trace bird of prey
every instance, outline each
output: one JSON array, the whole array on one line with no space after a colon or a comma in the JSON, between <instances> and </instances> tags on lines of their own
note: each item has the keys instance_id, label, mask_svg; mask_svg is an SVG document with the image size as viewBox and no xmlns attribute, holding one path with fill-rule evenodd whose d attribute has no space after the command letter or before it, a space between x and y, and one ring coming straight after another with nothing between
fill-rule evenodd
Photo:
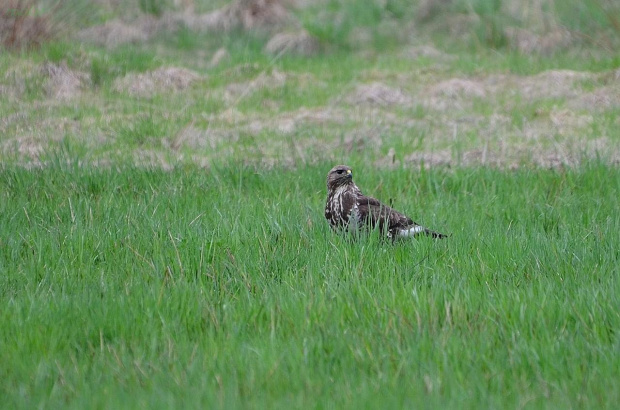
<instances>
[{"instance_id":1,"label":"bird of prey","mask_svg":"<svg viewBox=\"0 0 620 410\"><path fill-rule=\"evenodd\" d=\"M411 237L421 234L437 238L445 238L447 235L430 230L418 224L405 215L380 202L376 199L363 194L353 181L352 169L345 165L337 165L330 170L327 176L327 189L328 193L325 211L325 216L332 228L348 230L350 232L355 232L365 227L378 228L393 240L400 237Z\"/></svg>"}]
</instances>

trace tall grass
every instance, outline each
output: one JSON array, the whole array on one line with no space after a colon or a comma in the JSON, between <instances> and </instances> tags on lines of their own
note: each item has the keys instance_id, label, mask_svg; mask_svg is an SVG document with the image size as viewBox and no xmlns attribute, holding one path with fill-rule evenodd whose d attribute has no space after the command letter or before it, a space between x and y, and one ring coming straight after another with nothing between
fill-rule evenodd
<instances>
[{"instance_id":1,"label":"tall grass","mask_svg":"<svg viewBox=\"0 0 620 410\"><path fill-rule=\"evenodd\" d=\"M170 172L134 169L93 169L61 165L34 172L9 167L0 171L0 329L0 368L3 405L12 408L53 407L268 407L272 408L309 407L580 407L613 408L620 398L619 364L620 289L618 276L620 219L616 204L620 189L619 170L592 163L578 170L549 171L525 169L509 173L485 169L446 171L388 171L377 174L365 167L355 167L359 185L431 227L453 234L445 242L423 239L390 244L372 234L353 244L330 231L323 219L324 174L331 164L296 170L257 171L232 164L207 171L191 167Z\"/></svg>"},{"instance_id":2,"label":"tall grass","mask_svg":"<svg viewBox=\"0 0 620 410\"><path fill-rule=\"evenodd\" d=\"M413 39L432 37L445 40L458 47L464 44L493 49L512 47L506 29L514 27L540 34L559 29L569 30L571 37L571 46L592 45L615 51L620 45L620 6L615 2L607 0L571 0L558 2L551 0L534 1L508 0L392 0L387 1L323 0L296 7L287 6L301 21L303 26L331 50L354 50L368 47L380 50L409 42ZM37 46L55 37L69 37L82 28L114 18L135 18L145 14L160 18L165 12L173 13L179 11L169 0L141 0L134 2L94 2L90 0L73 0L62 2L47 0L13 0L0 7L0 40L9 48ZM227 3L197 0L192 2L198 12L208 12ZM454 33L454 28L461 26L459 35Z\"/></svg>"},{"instance_id":3,"label":"tall grass","mask_svg":"<svg viewBox=\"0 0 620 410\"><path fill-rule=\"evenodd\" d=\"M593 0L583 1L573 0L558 2L552 0L532 1L510 0L439 0L410 1L400 0L361 2L350 0L327 0L301 10L301 14L306 28L325 43L345 48L359 48L359 31L363 31L367 46L383 50L387 47L429 37L440 39L457 48L468 45L478 48L503 49L514 47L508 35L508 28L518 28L540 35L561 29L567 30L571 37L569 47L595 46L617 50L620 44L620 7L617 3L603 0Z\"/></svg>"}]
</instances>

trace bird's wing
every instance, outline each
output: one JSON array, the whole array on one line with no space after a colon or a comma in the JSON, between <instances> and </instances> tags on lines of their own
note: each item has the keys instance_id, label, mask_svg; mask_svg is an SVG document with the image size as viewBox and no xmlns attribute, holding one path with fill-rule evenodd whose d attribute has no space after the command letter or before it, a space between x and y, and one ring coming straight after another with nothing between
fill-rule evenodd
<instances>
[{"instance_id":1,"label":"bird's wing","mask_svg":"<svg viewBox=\"0 0 620 410\"><path fill-rule=\"evenodd\" d=\"M358 211L360 215L360 219L370 226L374 227L378 225L381 230L386 229L391 232L400 229L404 229L410 226L416 225L415 222L405 215L393 209L374 198L363 195L359 195L357 201Z\"/></svg>"},{"instance_id":2,"label":"bird's wing","mask_svg":"<svg viewBox=\"0 0 620 410\"><path fill-rule=\"evenodd\" d=\"M412 219L384 204L374 198L363 195L359 195L357 199L358 212L362 221L374 228L377 224L380 229L386 231L391 238L401 237L416 236L422 234L436 238L444 238L448 236L438 232L432 231L416 223Z\"/></svg>"}]
</instances>

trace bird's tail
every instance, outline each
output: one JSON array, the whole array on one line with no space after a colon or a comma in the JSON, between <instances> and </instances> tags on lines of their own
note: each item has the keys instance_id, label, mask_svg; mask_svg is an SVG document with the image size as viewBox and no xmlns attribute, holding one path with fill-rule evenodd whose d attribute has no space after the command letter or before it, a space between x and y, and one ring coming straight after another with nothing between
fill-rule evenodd
<instances>
[{"instance_id":1,"label":"bird's tail","mask_svg":"<svg viewBox=\"0 0 620 410\"><path fill-rule=\"evenodd\" d=\"M423 233L428 236L431 236L432 238L441 239L446 238L449 236L445 234L444 234L434 231L424 228L424 229Z\"/></svg>"},{"instance_id":2,"label":"bird's tail","mask_svg":"<svg viewBox=\"0 0 620 410\"><path fill-rule=\"evenodd\" d=\"M429 236L433 238L442 239L448 237L448 235L433 231L426 228L420 225L415 224L405 229L400 229L397 234L397 236L404 237L410 237L417 236L423 234Z\"/></svg>"}]
</instances>

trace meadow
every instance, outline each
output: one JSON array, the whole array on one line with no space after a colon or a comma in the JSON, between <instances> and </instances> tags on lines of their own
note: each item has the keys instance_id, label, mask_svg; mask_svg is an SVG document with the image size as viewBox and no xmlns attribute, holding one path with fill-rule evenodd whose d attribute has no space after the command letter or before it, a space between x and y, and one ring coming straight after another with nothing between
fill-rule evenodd
<instances>
[{"instance_id":1,"label":"meadow","mask_svg":"<svg viewBox=\"0 0 620 410\"><path fill-rule=\"evenodd\" d=\"M612 408L618 400L620 325L618 266L620 244L617 199L620 193L619 170L593 163L575 171L526 170L509 173L486 169L416 172L391 171L379 176L364 168L358 170L358 184L394 194L393 202L428 225L451 233L450 239L385 242L374 233L352 243L330 231L322 217L324 166L295 171L260 171L230 167L203 172L132 169L106 170L57 167L36 172L16 169L2 171L2 243L0 260L3 309L0 317L4 407L91 407L280 407L561 407Z\"/></svg>"},{"instance_id":2,"label":"meadow","mask_svg":"<svg viewBox=\"0 0 620 410\"><path fill-rule=\"evenodd\" d=\"M617 208L620 195L620 39L613 2L579 1L579 14L563 3L527 2L527 10L514 11L514 2L474 1L379 2L325 1L292 8L294 20L318 43L269 52L266 46L273 34L263 27L199 30L188 20L171 30L170 2L142 1L132 7L104 1L70 0L85 19L70 13L62 17L75 27L71 35L0 53L0 350L0 408L615 408L620 400L620 215ZM338 162L350 165L363 192L391 204L425 226L451 236L443 241L424 238L391 242L372 231L353 241L332 231L323 217L326 172ZM195 1L197 17L227 3Z\"/></svg>"}]
</instances>

